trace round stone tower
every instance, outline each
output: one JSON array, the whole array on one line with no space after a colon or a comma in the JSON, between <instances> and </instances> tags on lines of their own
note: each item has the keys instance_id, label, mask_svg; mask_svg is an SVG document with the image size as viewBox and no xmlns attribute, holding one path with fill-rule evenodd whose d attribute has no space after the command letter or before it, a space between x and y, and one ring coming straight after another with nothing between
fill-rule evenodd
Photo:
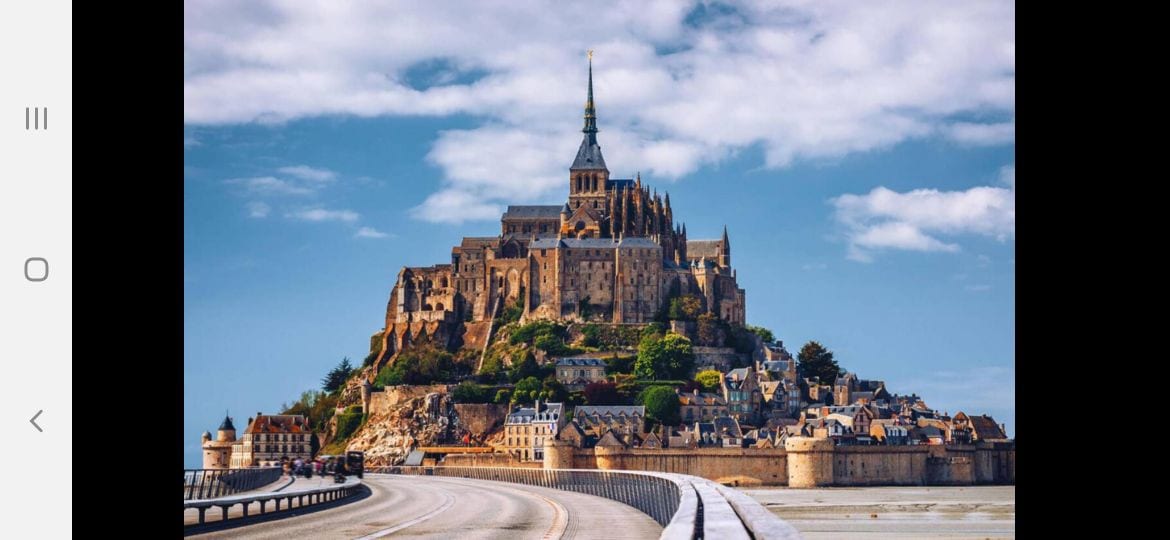
<instances>
[{"instance_id":1,"label":"round stone tower","mask_svg":"<svg viewBox=\"0 0 1170 540\"><path fill-rule=\"evenodd\" d=\"M810 488L831 485L833 481L833 455L834 445L832 440L826 438L822 439L805 437L790 437L784 442L787 456L788 488Z\"/></svg>"},{"instance_id":2,"label":"round stone tower","mask_svg":"<svg viewBox=\"0 0 1170 540\"><path fill-rule=\"evenodd\" d=\"M370 414L371 410L372 385L367 379L363 379L360 391L363 414Z\"/></svg>"},{"instance_id":3,"label":"round stone tower","mask_svg":"<svg viewBox=\"0 0 1170 540\"><path fill-rule=\"evenodd\" d=\"M225 419L218 428L216 440L219 442L234 442L236 439L236 431L230 417L225 415Z\"/></svg>"},{"instance_id":4,"label":"round stone tower","mask_svg":"<svg viewBox=\"0 0 1170 540\"><path fill-rule=\"evenodd\" d=\"M544 440L544 451L543 468L548 469L570 469L574 468L574 462L573 457L575 446L572 441L561 440L549 437Z\"/></svg>"}]
</instances>

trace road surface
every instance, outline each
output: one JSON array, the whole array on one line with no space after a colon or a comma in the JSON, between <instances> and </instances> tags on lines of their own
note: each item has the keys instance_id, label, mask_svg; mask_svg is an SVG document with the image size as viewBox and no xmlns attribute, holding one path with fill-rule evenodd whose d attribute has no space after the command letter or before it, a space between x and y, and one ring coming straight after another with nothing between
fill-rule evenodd
<instances>
[{"instance_id":1,"label":"road surface","mask_svg":"<svg viewBox=\"0 0 1170 540\"><path fill-rule=\"evenodd\" d=\"M647 515L627 505L591 495L501 482L443 477L366 474L364 483L370 490L370 496L354 502L314 512L309 506L304 514L189 536L200 539L232 538L286 540L290 538L357 539L367 540L384 537L484 539L493 538L523 539L568 538L657 538L663 529Z\"/></svg>"}]
</instances>

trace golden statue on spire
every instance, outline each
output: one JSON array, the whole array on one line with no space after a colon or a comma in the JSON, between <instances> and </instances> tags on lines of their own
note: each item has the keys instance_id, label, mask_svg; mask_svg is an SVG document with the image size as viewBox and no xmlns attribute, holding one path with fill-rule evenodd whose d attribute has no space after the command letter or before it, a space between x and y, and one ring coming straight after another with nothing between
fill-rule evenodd
<instances>
[{"instance_id":1,"label":"golden statue on spire","mask_svg":"<svg viewBox=\"0 0 1170 540\"><path fill-rule=\"evenodd\" d=\"M594 50L593 49L589 49L588 51L587 49L587 54L588 60L592 61L591 60L593 55Z\"/></svg>"}]
</instances>

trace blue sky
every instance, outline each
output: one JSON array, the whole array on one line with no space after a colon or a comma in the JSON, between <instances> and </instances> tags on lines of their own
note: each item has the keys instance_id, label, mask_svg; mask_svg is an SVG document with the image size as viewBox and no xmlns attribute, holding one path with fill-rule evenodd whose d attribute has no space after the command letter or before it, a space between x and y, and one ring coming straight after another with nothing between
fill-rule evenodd
<instances>
[{"instance_id":1,"label":"blue sky","mask_svg":"<svg viewBox=\"0 0 1170 540\"><path fill-rule=\"evenodd\" d=\"M567 169L579 142L585 79L583 50L593 47L600 142L614 176L633 176L670 193L677 220L685 221L691 238L716 238L726 224L750 322L771 328L793 350L815 338L834 350L841 365L868 378L883 378L894 392L918 392L933 408L992 414L1014 434L1014 8L1009 4L844 9L821 3L761 4L654 2L634 10L619 4L587 13L538 5L463 5L398 12L395 6L208 3L186 7L184 344L186 464L199 465L198 433L216 428L226 408L240 422L259 411L271 412L311 387L345 355L360 363L371 335L380 329L390 288L401 266L443 263L461 236L495 234L504 204L562 202L567 194Z\"/></svg>"}]
</instances>

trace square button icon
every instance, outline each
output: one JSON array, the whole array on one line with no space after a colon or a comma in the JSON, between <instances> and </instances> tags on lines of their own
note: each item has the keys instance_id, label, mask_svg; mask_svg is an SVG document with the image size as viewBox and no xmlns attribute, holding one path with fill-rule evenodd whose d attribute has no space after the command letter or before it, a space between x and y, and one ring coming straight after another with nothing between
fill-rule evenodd
<instances>
[{"instance_id":1,"label":"square button icon","mask_svg":"<svg viewBox=\"0 0 1170 540\"><path fill-rule=\"evenodd\" d=\"M39 257L34 257L26 260L24 270L26 279L32 282L41 282L46 280L48 276L49 268L47 260Z\"/></svg>"}]
</instances>

